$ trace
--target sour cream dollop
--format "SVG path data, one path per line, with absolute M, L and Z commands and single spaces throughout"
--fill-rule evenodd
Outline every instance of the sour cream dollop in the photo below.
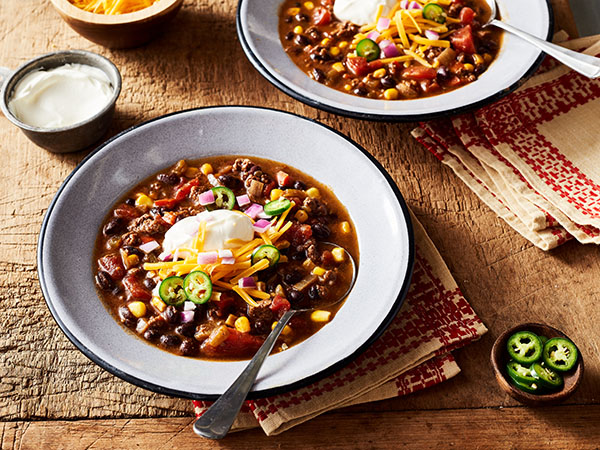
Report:
M 47 129 L 61 128 L 82 122 L 94 116 L 107 106 L 113 95 L 113 88 L 108 77 L 101 69 L 83 64 L 65 64 L 65 65 L 46 70 L 38 70 L 30 72 L 19 81 L 8 104 L 10 112 L 22 122 L 31 126 Z
M 240 244 L 234 245 L 228 242 L 229 240 L 236 239 L 247 242 L 254 238 L 254 231 L 251 219 L 243 213 L 227 210 L 217 210 L 213 211 L 205 211 L 195 216 L 191 216 L 183 219 L 175 223 L 165 234 L 165 238 L 163 242 L 163 251 L 170 252 L 178 248 L 192 246 L 201 221 L 206 222 L 205 235 L 203 251 L 209 251 L 233 248 Z
M 384 6 L 382 15 L 384 16 L 389 13 L 396 3 L 396 0 L 336 0 L 333 9 L 334 14 L 340 21 L 348 21 L 358 25 L 365 25 L 373 22 L 377 13 L 378 6 L 382 4 Z

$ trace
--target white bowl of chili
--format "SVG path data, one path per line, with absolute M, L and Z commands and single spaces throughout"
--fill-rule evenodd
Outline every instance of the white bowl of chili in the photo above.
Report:
M 268 358 L 251 393 L 254 398 L 280 393 L 321 378 L 348 363 L 368 347 L 394 319 L 408 290 L 414 257 L 412 229 L 406 206 L 398 189 L 390 177 L 369 153 L 346 137 L 318 123 L 292 114 L 267 109 L 235 106 L 189 110 L 161 117 L 130 129 L 112 139 L 88 156 L 65 181 L 48 209 L 40 234 L 38 250 L 39 277 L 43 293 L 52 315 L 64 333 L 85 355 L 111 373 L 141 387 L 165 394 L 196 399 L 212 399 L 224 392 L 246 365 L 247 361 L 213 361 L 184 357 L 163 351 L 124 329 L 107 310 L 98 297 L 94 283 L 95 264 L 92 260 L 96 237 L 107 213 L 122 196 L 143 180 L 182 159 L 196 159 L 219 155 L 245 155 L 279 161 L 310 175 L 333 190 L 336 196 L 346 208 L 356 228 L 360 255 L 360 262 L 355 286 L 333 320 L 322 329 L 301 343 Z M 360 174 L 360 182 L 349 180 L 348 173 Z M 377 301 L 365 302 L 376 295 Z
M 516 89 L 536 70 L 543 58 L 540 51 L 516 37 L 505 33 L 501 38 L 501 45 L 495 58 L 488 67 L 476 80 L 456 89 L 438 95 L 396 100 L 388 100 L 355 95 L 332 88 L 315 80 L 297 66 L 286 52 L 280 39 L 279 17 L 282 0 L 240 0 L 237 15 L 237 31 L 243 49 L 253 66 L 270 82 L 285 93 L 302 102 L 319 109 L 338 114 L 361 119 L 383 121 L 407 121 L 424 120 L 456 114 L 485 105 L 501 98 Z M 552 36 L 553 23 L 551 6 L 547 0 L 522 1 L 498 1 L 499 13 L 503 21 L 543 39 L 548 39 Z M 307 27 L 311 24 L 300 20 L 291 24 Z M 308 2 L 315 5 L 320 2 Z

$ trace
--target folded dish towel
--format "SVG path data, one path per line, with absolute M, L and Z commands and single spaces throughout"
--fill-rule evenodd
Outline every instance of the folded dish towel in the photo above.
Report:
M 460 291 L 437 250 L 416 218 L 411 215 L 415 232 L 415 265 L 410 289 L 404 304 L 396 318 L 380 338 L 352 363 L 328 377 L 298 390 L 268 398 L 246 402 L 234 425 L 233 430 L 238 430 L 261 426 L 267 435 L 275 435 L 330 410 L 351 405 L 405 395 L 436 384 L 455 376 L 460 370 L 453 357 L 449 352 L 480 338 L 487 330 Z M 194 402 L 196 415 L 200 415 L 210 406 L 210 402 Z
M 552 249 L 572 238 L 582 243 L 600 243 L 600 140 L 597 135 L 600 115 L 600 79 L 591 80 L 547 58 L 535 75 L 516 91 L 499 101 L 474 112 L 450 118 L 422 123 L 412 132 L 413 136 L 445 164 L 494 211 L 520 234 L 543 250 Z M 566 47 L 600 57 L 600 35 L 561 43 Z

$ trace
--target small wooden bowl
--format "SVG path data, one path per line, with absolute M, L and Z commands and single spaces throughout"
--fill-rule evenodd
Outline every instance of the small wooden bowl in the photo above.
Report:
M 139 46 L 154 38 L 177 13 L 182 6 L 183 0 L 161 0 L 146 8 L 135 12 L 119 15 L 111 15 L 99 14 L 85 11 L 73 5 L 67 0 L 51 0 L 52 4 L 67 24 L 83 37 L 91 41 L 110 48 L 129 48 Z
M 574 393 L 580 384 L 584 371 L 584 362 L 580 351 L 575 368 L 568 372 L 563 373 L 564 384 L 562 389 L 552 393 L 536 395 L 525 392 L 513 386 L 510 382 L 510 378 L 506 371 L 506 365 L 510 359 L 507 350 L 507 341 L 510 336 L 519 331 L 530 331 L 538 335 L 543 335 L 549 338 L 557 337 L 561 337 L 569 339 L 564 333 L 550 326 L 538 323 L 525 323 L 512 328 L 501 334 L 496 340 L 492 348 L 490 359 L 496 379 L 502 389 L 515 399 L 524 404 L 535 406 L 547 405 L 562 402 Z

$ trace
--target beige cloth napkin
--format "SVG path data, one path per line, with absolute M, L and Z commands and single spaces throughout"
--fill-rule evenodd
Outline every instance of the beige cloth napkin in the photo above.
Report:
M 573 238 L 582 243 L 600 243 L 600 140 L 597 135 L 600 122 L 600 80 L 590 80 L 547 58 L 536 74 L 515 92 L 495 103 L 476 111 L 451 118 L 422 123 L 411 133 L 439 159 L 453 170 L 482 200 L 519 233 L 541 249 L 549 250 Z M 561 43 L 566 47 L 594 55 L 600 55 L 600 35 Z M 564 34 L 559 33 L 554 40 L 564 39 Z
M 350 405 L 400 396 L 434 385 L 455 376 L 460 370 L 450 351 L 480 338 L 487 330 L 461 293 L 440 255 L 417 219 L 411 215 L 415 232 L 415 265 L 409 293 L 401 310 L 393 322 L 379 339 L 352 363 L 322 380 L 291 392 L 263 399 L 246 402 L 232 430 L 239 430 L 261 426 L 267 435 L 275 435 L 330 410 Z M 210 402 L 194 402 L 196 415 L 200 415 L 210 406 Z

